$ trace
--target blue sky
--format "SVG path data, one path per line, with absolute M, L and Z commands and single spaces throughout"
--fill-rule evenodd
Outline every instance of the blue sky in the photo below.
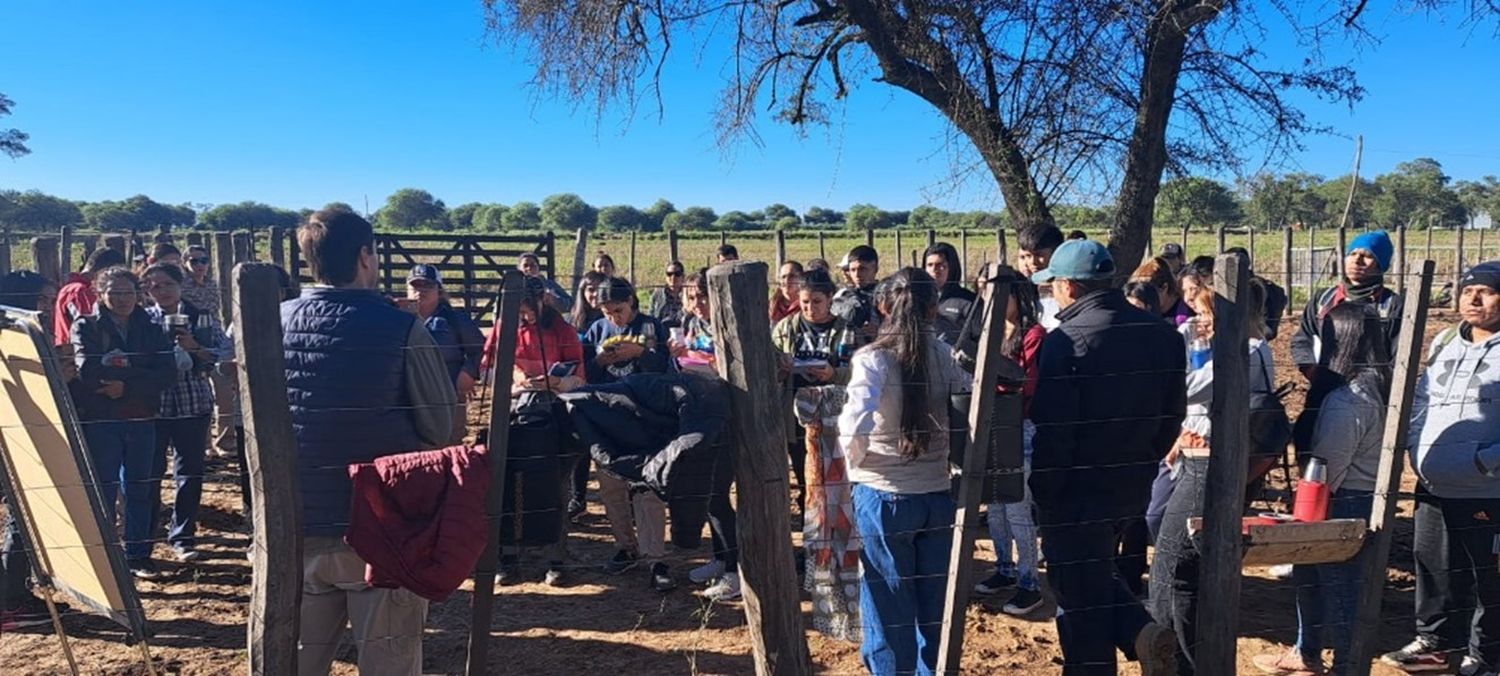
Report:
M 681 57 L 666 70 L 664 116 L 648 105 L 629 120 L 617 110 L 599 119 L 592 110 L 534 96 L 522 54 L 486 41 L 478 0 L 431 3 L 266 0 L 258 2 L 61 3 L 53 0 L 7 1 L 6 34 L 0 45 L 0 91 L 16 100 L 15 114 L 0 123 L 30 132 L 33 154 L 14 162 L 0 158 L 0 188 L 35 189 L 77 199 L 116 199 L 142 192 L 164 202 L 220 203 L 252 199 L 295 209 L 337 200 L 376 208 L 395 188 L 424 187 L 451 205 L 472 201 L 511 203 L 572 191 L 594 204 L 647 204 L 664 196 L 678 205 L 750 210 L 778 200 L 798 209 L 869 202 L 894 210 L 931 202 L 950 209 L 999 208 L 990 184 L 976 180 L 952 190 L 944 127 L 936 112 L 906 93 L 873 83 L 862 84 L 828 126 L 803 135 L 768 119 L 758 126 L 764 144 L 740 143 L 727 153 L 716 145 L 712 116 L 721 83 L 722 59 Z M 1439 17 L 1383 18 L 1374 27 L 1381 44 L 1357 51 L 1339 47 L 1333 55 L 1352 57 L 1369 96 L 1355 108 L 1309 104 L 1310 117 L 1344 135 L 1306 139 L 1307 149 L 1284 168 L 1337 176 L 1350 170 L 1355 133 L 1366 136 L 1364 174 L 1379 173 L 1412 156 L 1435 156 L 1456 179 L 1500 173 L 1500 92 L 1487 81 L 1500 63 L 1500 42 L 1487 31 L 1467 32 Z

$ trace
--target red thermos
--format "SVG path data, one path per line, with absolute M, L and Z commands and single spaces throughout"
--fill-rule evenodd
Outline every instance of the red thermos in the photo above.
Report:
M 1327 519 L 1329 507 L 1330 489 L 1326 482 L 1326 464 L 1319 458 L 1311 458 L 1302 477 L 1298 482 L 1296 489 L 1293 516 L 1296 521 L 1307 522 L 1323 521 Z

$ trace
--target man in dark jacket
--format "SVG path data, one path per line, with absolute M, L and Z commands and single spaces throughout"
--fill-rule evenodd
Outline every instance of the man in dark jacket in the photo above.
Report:
M 1345 302 L 1360 303 L 1379 317 L 1387 335 L 1389 349 L 1394 350 L 1399 330 L 1403 304 L 1401 296 L 1385 286 L 1383 275 L 1390 267 L 1394 247 L 1384 231 L 1362 233 L 1350 241 L 1344 253 L 1344 276 L 1339 285 L 1323 290 L 1311 299 L 1304 309 L 1297 333 L 1293 336 L 1290 348 L 1292 359 L 1302 373 L 1310 379 L 1318 361 L 1321 345 L 1318 336 L 1323 319 L 1332 308 Z
M 1130 305 L 1110 281 L 1117 269 L 1106 247 L 1094 241 L 1071 240 L 1056 248 L 1047 267 L 1032 277 L 1037 284 L 1050 283 L 1060 306 L 1059 325 L 1042 342 L 1037 386 L 1030 410 L 1036 428 L 1030 485 L 1037 508 L 1049 576 L 1061 613 L 1057 620 L 1066 676 L 1115 674 L 1115 649 L 1140 662 L 1144 676 L 1175 673 L 1175 638 L 1168 628 L 1152 623 L 1141 603 L 1114 572 L 1121 528 L 1144 515 L 1157 466 L 1175 440 L 1185 413 L 1185 349 L 1181 338 L 1170 325 Z
M 341 540 L 350 520 L 352 489 L 347 466 L 393 454 L 446 446 L 453 435 L 456 394 L 440 355 L 421 322 L 415 316 L 397 309 L 375 291 L 378 269 L 371 225 L 345 209 L 315 212 L 298 231 L 298 242 L 317 283 L 281 306 L 287 387 L 297 448 L 298 477 L 303 511 L 303 582 L 299 663 L 301 673 L 326 673 L 336 655 L 346 623 L 353 625 L 360 673 L 420 673 L 426 601 L 406 589 L 371 588 L 364 583 L 365 562 Z

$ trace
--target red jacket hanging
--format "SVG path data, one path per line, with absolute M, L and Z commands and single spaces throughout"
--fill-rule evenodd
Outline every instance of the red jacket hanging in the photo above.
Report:
M 444 449 L 387 456 L 348 467 L 354 494 L 346 541 L 367 564 L 366 582 L 375 587 L 404 588 L 432 601 L 442 601 L 471 574 L 489 538 L 484 500 L 491 479 L 483 446 L 455 446 Z

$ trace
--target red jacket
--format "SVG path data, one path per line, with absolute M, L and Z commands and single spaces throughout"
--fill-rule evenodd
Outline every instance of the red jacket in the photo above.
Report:
M 559 316 L 555 316 L 550 328 L 544 330 L 536 323 L 521 325 L 518 330 L 514 362 L 529 376 L 543 375 L 554 363 L 571 362 L 576 365 L 573 375 L 581 375 L 584 353 L 576 329 Z M 493 356 L 498 347 L 498 323 L 491 328 L 487 337 L 480 368 L 487 370 L 493 366 Z
M 349 465 L 353 488 L 350 523 L 344 539 L 367 564 L 366 582 L 375 587 L 404 588 L 432 601 L 442 601 L 470 576 L 490 536 L 485 513 L 485 498 L 491 479 L 483 446 L 455 446 L 444 449 L 379 457 L 374 462 Z
M 75 272 L 70 273 L 65 283 L 59 290 L 54 313 L 54 345 L 69 343 L 73 324 L 80 317 L 94 314 L 97 302 L 97 296 L 92 286 L 93 276 Z

